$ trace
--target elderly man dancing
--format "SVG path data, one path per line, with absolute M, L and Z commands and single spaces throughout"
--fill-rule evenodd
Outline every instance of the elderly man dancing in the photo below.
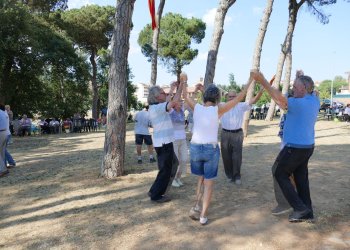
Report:
M 314 127 L 316 122 L 320 104 L 319 98 L 313 91 L 314 83 L 311 77 L 302 75 L 296 78 L 293 85 L 293 97 L 286 98 L 280 91 L 271 87 L 269 83 L 261 73 L 257 71 L 252 71 L 251 74 L 253 78 L 264 86 L 264 87 L 275 101 L 282 109 L 287 110 L 283 131 L 283 142 L 285 146 L 280 152 L 275 162 L 276 168 L 274 175 L 284 195 L 288 202 L 294 210 L 289 216 L 289 222 L 298 222 L 307 220 L 311 220 L 314 218 L 310 194 L 308 174 L 308 162 L 314 151 L 315 135 Z M 296 191 L 289 178 L 293 173 L 296 185 Z
M 167 99 L 166 94 L 163 89 L 158 86 L 154 86 L 149 89 L 148 104 L 149 102 L 149 118 L 153 127 L 153 144 L 157 155 L 159 172 L 148 194 L 152 201 L 159 203 L 169 202 L 172 199 L 165 194 L 171 180 L 171 176 L 176 174 L 177 166 L 178 161 L 174 152 L 173 141 L 174 143 L 174 136 L 173 125 L 169 113 L 171 109 L 176 107 L 180 98 L 182 90 L 181 88 L 182 84 L 180 84 L 177 92 L 173 100 Z M 172 83 L 172 89 L 179 84 L 176 83 Z

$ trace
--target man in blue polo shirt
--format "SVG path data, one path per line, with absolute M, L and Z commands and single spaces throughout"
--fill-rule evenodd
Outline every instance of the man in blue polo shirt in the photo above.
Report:
M 267 81 L 261 73 L 256 70 L 251 72 L 253 78 L 264 86 L 264 87 L 274 100 L 282 109 L 287 110 L 283 131 L 283 142 L 285 146 L 280 152 L 275 162 L 276 168 L 274 175 L 286 199 L 293 209 L 293 211 L 289 216 L 289 222 L 298 222 L 308 220 L 314 219 L 310 194 L 308 174 L 308 162 L 314 151 L 315 135 L 314 129 L 320 105 L 319 97 L 313 91 L 314 83 L 311 77 L 302 75 L 296 78 L 293 85 L 293 96 L 287 98 L 279 91 L 271 87 Z M 294 177 L 297 191 L 296 191 L 289 178 L 293 173 Z

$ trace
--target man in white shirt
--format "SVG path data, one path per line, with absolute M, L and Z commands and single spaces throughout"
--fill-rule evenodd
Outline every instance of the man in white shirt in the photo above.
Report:
M 169 113 L 169 111 L 177 105 L 181 94 L 182 84 L 180 86 L 175 96 L 173 101 L 167 101 L 167 96 L 163 89 L 158 86 L 154 86 L 149 89 L 148 104 L 149 102 L 149 116 L 153 129 L 153 144 L 157 154 L 158 166 L 159 171 L 155 180 L 148 193 L 152 201 L 160 203 L 167 202 L 172 199 L 165 194 L 172 179 L 176 174 L 178 162 L 175 154 L 173 145 L 174 139 L 174 134 L 172 122 Z
M 156 162 L 153 155 L 153 144 L 151 136 L 149 132 L 150 121 L 149 119 L 148 106 L 146 106 L 145 110 L 140 111 L 136 113 L 135 118 L 135 125 L 134 129 L 135 137 L 136 151 L 137 149 L 138 164 L 142 164 L 142 160 L 141 151 L 142 148 L 143 142 L 147 145 L 148 151 L 149 153 L 150 163 Z
M 226 176 L 229 180 L 233 182 L 237 185 L 241 185 L 241 167 L 242 161 L 243 135 L 242 126 L 244 114 L 246 111 L 250 111 L 252 107 L 251 105 L 257 102 L 263 93 L 263 89 L 261 89 L 255 97 L 248 102 L 240 102 L 233 108 L 229 111 L 222 115 L 221 120 L 222 131 L 221 134 L 221 152 Z M 234 91 L 230 91 L 227 95 L 227 101 L 234 99 L 238 94 Z

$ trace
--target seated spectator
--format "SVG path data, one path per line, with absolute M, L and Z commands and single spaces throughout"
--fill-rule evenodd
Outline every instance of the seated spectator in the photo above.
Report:
M 346 123 L 350 122 L 350 104 L 347 104 L 346 108 L 345 109 L 343 115 L 344 113 L 344 119 L 346 122 Z
M 32 123 L 31 119 L 28 118 L 26 114 L 25 113 L 20 121 L 19 134 L 20 136 L 24 136 L 25 134 L 26 131 L 30 137 L 31 133 L 31 127 Z
M 44 118 L 41 118 L 39 122 L 38 121 L 38 125 L 41 129 L 41 133 L 45 134 L 43 133 L 49 134 L 50 132 L 50 128 L 48 122 L 45 121 Z
M 63 123 L 63 127 L 66 133 L 67 133 L 71 132 L 73 125 L 71 120 L 69 119 L 71 118 L 67 118 Z

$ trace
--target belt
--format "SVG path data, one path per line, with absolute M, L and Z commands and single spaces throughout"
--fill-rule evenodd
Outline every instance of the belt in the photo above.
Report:
M 3 129 L 1 130 L 0 131 L 1 132 L 6 131 L 8 129 Z
M 232 130 L 222 129 L 223 131 L 233 133 L 237 133 L 243 130 L 242 129 L 241 127 L 240 129 Z

